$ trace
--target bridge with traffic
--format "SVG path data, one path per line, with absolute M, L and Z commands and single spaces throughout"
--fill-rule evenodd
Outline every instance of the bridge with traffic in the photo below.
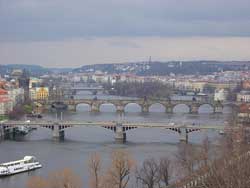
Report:
M 126 142 L 126 132 L 130 130 L 141 128 L 158 128 L 166 130 L 174 131 L 174 132 L 178 133 L 180 141 L 188 142 L 188 134 L 192 132 L 207 130 L 225 131 L 229 131 L 233 129 L 237 129 L 237 127 L 232 128 L 224 125 L 219 126 L 213 125 L 178 125 L 173 123 L 159 122 L 131 122 L 123 121 L 119 122 L 113 121 L 105 122 L 107 121 L 28 121 L 30 122 L 24 121 L 8 121 L 0 123 L 0 132 L 2 131 L 4 135 L 13 133 L 18 126 L 27 126 L 31 128 L 46 128 L 51 130 L 53 139 L 63 139 L 65 135 L 65 130 L 72 127 L 81 127 L 85 126 L 92 127 L 102 127 L 109 130 L 113 131 L 115 136 L 115 140 L 121 142 Z

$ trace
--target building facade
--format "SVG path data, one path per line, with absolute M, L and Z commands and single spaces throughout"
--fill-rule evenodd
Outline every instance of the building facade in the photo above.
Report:
M 47 87 L 37 87 L 36 90 L 36 100 L 48 100 L 49 94 L 49 88 Z
M 237 94 L 237 101 L 240 102 L 250 102 L 250 91 L 241 91 L 241 92 Z

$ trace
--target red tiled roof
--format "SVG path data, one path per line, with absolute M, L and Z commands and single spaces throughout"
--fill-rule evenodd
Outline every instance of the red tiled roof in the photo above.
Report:
M 243 113 L 250 113 L 250 105 L 248 104 L 242 104 L 240 107 L 240 112 Z
M 5 90 L 0 88 L 0 95 L 5 95 L 9 93 Z
M 12 100 L 7 97 L 0 97 L 0 103 L 10 102 Z

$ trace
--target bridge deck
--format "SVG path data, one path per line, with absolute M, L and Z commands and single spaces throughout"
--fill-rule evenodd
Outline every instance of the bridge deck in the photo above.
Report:
M 0 125 L 17 126 L 27 125 L 30 126 L 39 126 L 54 125 L 75 126 L 89 126 L 94 127 L 112 126 L 116 126 L 120 124 L 125 127 L 129 127 L 131 126 L 139 128 L 168 128 L 166 129 L 174 128 L 178 128 L 197 129 L 201 129 L 205 130 L 209 129 L 216 130 L 223 130 L 227 127 L 224 125 L 219 126 L 215 125 L 178 125 L 173 123 L 155 122 L 130 122 L 122 121 L 124 122 L 108 121 L 33 121 L 29 122 L 23 121 L 9 121 L 1 124 Z

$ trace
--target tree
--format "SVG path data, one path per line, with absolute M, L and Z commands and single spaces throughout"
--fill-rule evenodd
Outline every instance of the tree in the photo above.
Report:
M 250 148 L 248 144 L 243 140 L 240 142 L 234 142 L 232 135 L 228 132 L 226 137 L 223 140 L 220 147 L 221 147 L 220 151 L 215 158 L 209 159 L 209 163 L 206 165 L 199 166 L 195 169 L 195 173 L 187 174 L 187 176 L 180 181 L 176 182 L 175 187 L 183 187 L 192 181 L 196 186 L 191 187 L 198 188 L 241 188 L 245 188 L 249 187 L 250 179 Z M 203 145 L 208 145 L 205 138 Z M 202 149 L 201 153 L 209 149 Z
M 209 155 L 210 145 L 208 137 L 205 137 L 202 143 L 201 149 L 197 151 L 197 163 L 201 169 L 202 166 L 203 167 L 207 167 L 209 164 Z
M 203 179 L 202 183 L 198 184 L 197 188 L 201 187 L 204 188 L 218 188 L 216 187 L 223 188 L 245 188 L 249 187 L 250 179 L 250 161 L 249 146 L 243 145 L 239 146 L 244 149 L 240 151 L 234 151 L 233 155 L 217 159 L 213 161 L 206 173 L 208 175 Z
M 140 169 L 136 171 L 136 175 L 137 183 L 139 183 L 143 186 L 142 187 L 150 188 L 154 188 L 157 184 L 158 186 L 160 181 L 160 176 L 159 174 L 160 170 L 158 165 L 155 159 L 151 158 L 153 159 L 148 159 L 143 162 L 141 169 Z
M 199 154 L 196 148 L 194 148 L 194 146 L 190 144 L 184 144 L 180 145 L 178 152 L 176 156 L 177 160 L 180 165 L 181 169 L 180 171 L 184 173 L 181 175 L 189 175 L 193 173 L 197 164 L 197 160 L 199 156 Z
M 66 168 L 65 169 L 52 173 L 49 176 L 48 181 L 51 188 L 82 188 L 82 182 L 80 177 L 71 170 Z
M 26 114 L 31 114 L 33 110 L 33 109 L 32 105 L 29 105 L 27 104 L 23 106 L 23 109 Z
M 95 153 L 91 155 L 89 162 L 89 166 L 90 178 L 89 182 L 90 186 L 90 188 L 100 188 L 101 186 L 101 164 L 100 155 L 97 153 Z
M 171 177 L 172 173 L 172 171 L 171 160 L 169 158 L 165 157 L 166 158 L 161 158 L 160 160 L 159 167 L 159 171 L 160 181 L 164 183 L 163 184 L 167 187 L 169 185 L 169 181 Z
M 47 188 L 49 187 L 48 182 L 47 180 L 41 177 L 33 176 L 35 177 L 30 177 L 27 182 L 27 188 Z
M 50 173 L 48 178 L 36 177 L 32 177 L 28 179 L 27 183 L 27 187 L 30 188 L 82 188 L 82 183 L 81 178 L 72 171 L 69 169 L 65 169 L 67 168 L 51 173 Z
M 23 116 L 24 112 L 22 107 L 20 106 L 15 106 L 12 111 L 12 112 L 9 113 L 9 118 L 12 120 L 17 120 L 21 118 Z
M 104 187 L 115 188 L 126 188 L 129 181 L 131 172 L 134 165 L 134 162 L 128 153 L 124 151 L 119 150 L 112 153 L 112 159 L 111 166 L 108 171 L 107 170 L 106 176 L 104 181 L 105 183 Z
M 173 92 L 173 87 L 169 85 L 164 84 L 160 82 L 154 81 L 150 81 L 152 82 L 146 82 L 142 83 L 138 82 L 118 82 L 113 85 L 109 84 L 104 84 L 104 89 L 108 91 L 110 94 L 124 96 L 139 97 L 143 98 L 145 96 L 156 98 L 169 98 L 169 97 Z

